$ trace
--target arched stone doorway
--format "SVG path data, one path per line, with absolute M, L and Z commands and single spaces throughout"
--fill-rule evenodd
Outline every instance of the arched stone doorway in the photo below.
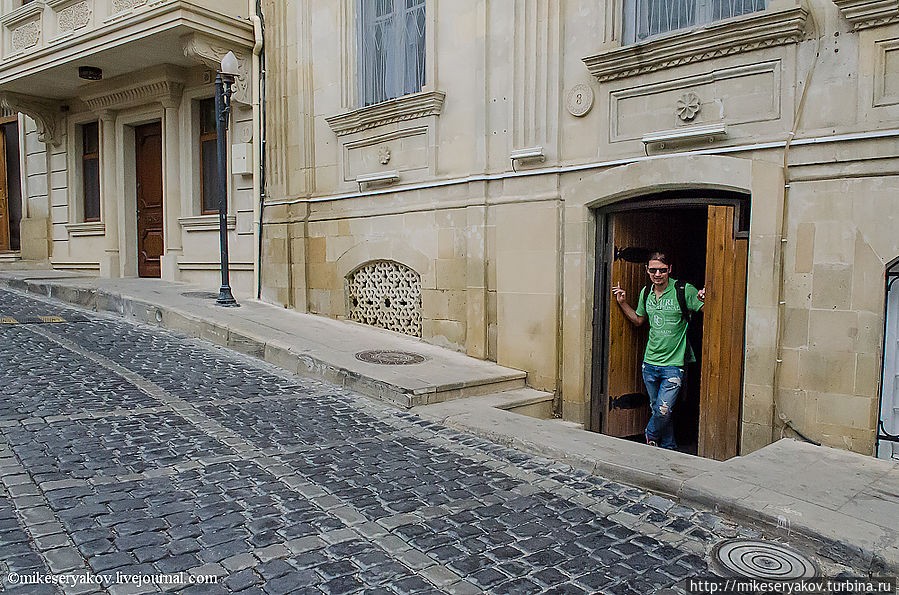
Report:
M 672 278 L 707 290 L 704 310 L 692 315 L 688 326 L 688 353 L 684 378 L 673 416 L 679 450 L 715 459 L 727 459 L 738 453 L 742 396 L 743 360 L 750 197 L 740 193 L 703 190 L 690 190 L 661 193 L 618 202 L 595 211 L 597 236 L 595 281 L 593 355 L 589 429 L 609 435 L 641 441 L 650 414 L 649 401 L 642 379 L 641 368 L 648 324 L 636 329 L 626 318 L 611 296 L 613 285 L 626 290 L 629 304 L 636 309 L 642 291 L 647 291 L 649 280 L 644 267 L 649 254 L 657 250 L 669 255 Z
M 749 196 L 750 202 L 746 300 L 746 326 L 742 388 L 743 400 L 739 422 L 740 440 L 737 451 L 743 455 L 772 442 L 773 410 L 778 329 L 777 325 L 780 237 L 782 232 L 784 183 L 782 166 L 775 163 L 714 155 L 689 155 L 648 159 L 590 174 L 576 173 L 561 185 L 565 207 L 564 268 L 563 290 L 565 296 L 562 315 L 562 406 L 564 418 L 588 424 L 591 418 L 591 398 L 593 387 L 594 333 L 596 296 L 597 211 L 638 197 L 676 191 L 724 192 Z

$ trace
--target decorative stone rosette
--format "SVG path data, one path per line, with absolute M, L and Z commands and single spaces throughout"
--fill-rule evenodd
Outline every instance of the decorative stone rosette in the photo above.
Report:
M 692 121 L 701 110 L 701 100 L 697 94 L 693 92 L 686 93 L 677 101 L 675 111 L 678 117 L 681 121 L 688 122 Z

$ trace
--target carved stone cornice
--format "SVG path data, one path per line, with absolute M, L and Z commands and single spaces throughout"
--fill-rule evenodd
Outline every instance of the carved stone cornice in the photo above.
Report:
M 216 71 L 220 70 L 222 58 L 230 51 L 234 52 L 238 62 L 238 71 L 233 88 L 232 100 L 248 105 L 252 104 L 252 96 L 250 84 L 251 57 L 240 48 L 230 47 L 220 40 L 210 36 L 198 33 L 194 33 L 181 38 L 183 52 L 186 57 L 199 62 Z
M 893 23 L 899 21 L 899 0 L 833 0 L 844 17 L 852 24 L 854 29 L 858 30 Z
M 591 74 L 601 82 L 619 79 L 737 53 L 800 42 L 804 36 L 807 10 L 799 5 L 788 9 L 754 13 L 743 17 L 706 25 L 697 29 L 671 33 L 663 37 L 606 51 L 582 59 Z
M 428 91 L 404 96 L 348 112 L 325 118 L 336 135 L 341 136 L 380 126 L 386 124 L 430 116 L 436 116 L 441 113 L 446 93 L 439 91 Z
M 53 100 L 5 91 L 1 91 L 0 96 L 0 106 L 13 112 L 20 112 L 32 118 L 36 122 L 38 140 L 55 146 L 60 145 L 65 128 L 63 115 L 60 103 Z
M 183 83 L 166 78 L 138 83 L 90 95 L 82 96 L 82 100 L 92 112 L 99 113 L 103 110 L 113 109 L 117 110 L 132 106 L 143 105 L 148 103 L 173 101 L 180 97 L 183 89 Z

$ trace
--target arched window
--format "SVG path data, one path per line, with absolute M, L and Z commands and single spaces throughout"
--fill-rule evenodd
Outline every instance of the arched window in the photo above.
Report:
M 421 282 L 420 275 L 410 268 L 398 262 L 382 260 L 366 263 L 347 276 L 346 285 L 348 318 L 354 321 L 418 337 L 422 335 L 421 312 Z

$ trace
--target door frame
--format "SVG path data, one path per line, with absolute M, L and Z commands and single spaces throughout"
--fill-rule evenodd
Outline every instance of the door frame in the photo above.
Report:
M 647 194 L 612 204 L 590 209 L 594 221 L 595 233 L 593 271 L 592 356 L 588 361 L 590 382 L 590 389 L 585 422 L 585 429 L 602 433 L 602 413 L 605 409 L 603 399 L 609 396 L 604 394 L 609 372 L 610 339 L 607 319 L 612 303 L 610 294 L 606 289 L 612 254 L 609 220 L 612 214 L 640 210 L 658 210 L 694 207 L 706 207 L 710 205 L 733 206 L 738 214 L 734 218 L 734 237 L 749 238 L 749 217 L 751 210 L 751 197 L 749 193 L 696 188 Z
M 899 316 L 899 257 L 885 266 L 884 325 L 881 368 L 881 377 L 878 407 L 878 420 L 875 429 L 875 447 L 874 456 L 878 458 L 891 458 L 880 451 L 882 446 L 889 446 L 889 453 L 894 459 L 899 451 L 899 428 L 892 429 L 897 434 L 892 434 L 884 425 L 885 410 L 889 407 L 899 407 L 899 402 L 893 403 L 885 400 L 887 390 L 891 391 L 890 400 L 896 395 L 899 388 L 894 386 L 895 380 L 888 383 L 887 378 L 889 374 L 899 374 L 899 369 L 892 370 L 888 366 L 888 358 L 893 357 L 895 361 L 899 362 L 899 354 L 892 352 L 897 347 L 889 347 L 890 341 L 899 341 L 899 332 L 893 329 L 899 328 L 899 320 L 894 319 Z M 891 313 L 891 299 L 896 300 L 897 306 Z
M 7 217 L 9 212 L 9 180 L 7 175 L 9 167 L 9 163 L 10 159 L 14 159 L 18 162 L 19 178 L 18 182 L 19 212 L 19 218 L 18 225 L 21 226 L 21 220 L 27 216 L 27 204 L 24 183 L 26 176 L 22 175 L 25 173 L 23 156 L 24 138 L 24 116 L 20 114 L 6 116 L 0 116 L 0 125 L 16 123 L 16 142 L 18 149 L 17 153 L 14 155 L 5 154 L 3 162 L 4 169 L 2 176 L 6 189 L 7 211 Z M 5 151 L 6 143 L 4 137 L 3 144 L 0 148 Z M 11 243 L 12 229 L 8 228 L 8 233 Z M 21 252 L 21 237 L 19 249 L 9 251 L 16 252 Z

